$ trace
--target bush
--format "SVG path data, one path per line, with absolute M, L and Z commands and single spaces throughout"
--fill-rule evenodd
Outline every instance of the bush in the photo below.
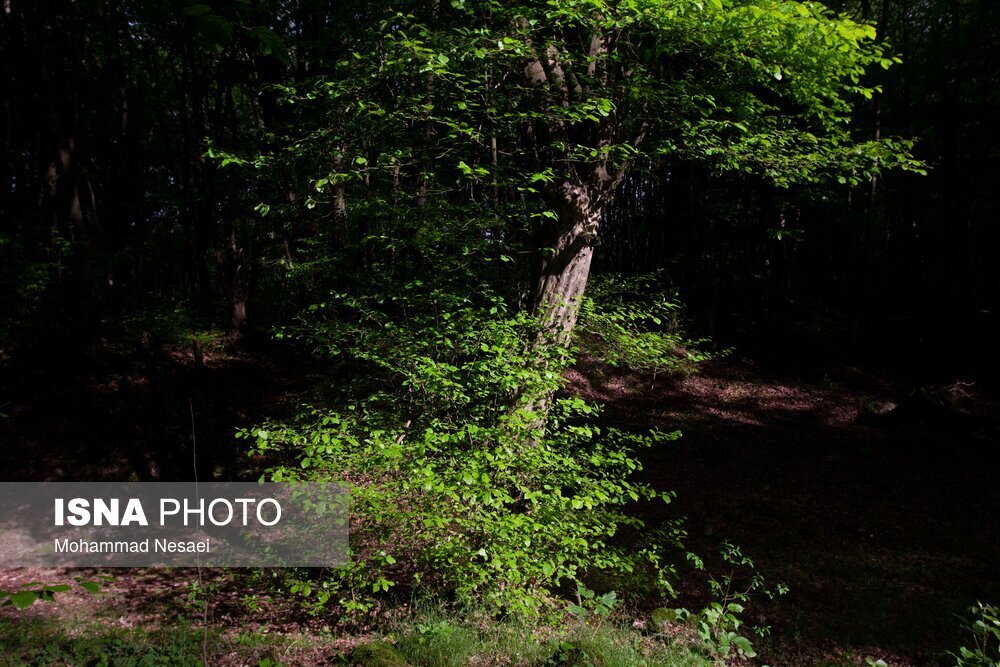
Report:
M 583 301 L 580 317 L 580 333 L 584 352 L 600 358 L 609 365 L 655 376 L 661 373 L 692 373 L 698 364 L 712 357 L 704 348 L 708 341 L 688 339 L 684 334 L 682 309 L 677 299 L 666 289 L 660 285 L 657 275 L 630 277 L 606 275 L 596 277 L 591 282 L 588 298 Z
M 956 667 L 997 667 L 1000 663 L 1000 609 L 992 605 L 979 602 L 969 608 L 970 618 L 965 622 L 965 626 L 974 641 L 971 647 L 963 646 L 955 653 L 949 654 L 956 659 Z
M 373 611 L 384 595 L 405 589 L 517 615 L 533 616 L 562 610 L 560 594 L 593 573 L 640 579 L 646 585 L 666 594 L 671 570 L 661 551 L 677 542 L 677 530 L 649 533 L 638 519 L 623 512 L 627 504 L 642 500 L 670 501 L 670 496 L 631 479 L 641 466 L 634 452 L 675 439 L 678 433 L 631 434 L 594 425 L 600 409 L 577 398 L 552 398 L 572 357 L 568 350 L 541 343 L 536 321 L 526 313 L 512 313 L 486 286 L 441 280 L 436 286 L 414 281 L 379 290 L 372 296 L 337 295 L 308 309 L 299 323 L 281 333 L 307 340 L 318 353 L 339 361 L 340 376 L 355 378 L 341 388 L 338 409 L 307 406 L 295 420 L 262 425 L 241 434 L 253 442 L 253 453 L 270 457 L 273 480 L 340 478 L 352 485 L 352 564 L 317 577 L 304 572 L 290 580 L 292 589 L 317 605 L 333 604 L 347 614 Z

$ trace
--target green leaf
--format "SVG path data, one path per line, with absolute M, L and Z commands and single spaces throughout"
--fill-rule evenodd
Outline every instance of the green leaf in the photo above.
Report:
M 86 590 L 91 593 L 97 593 L 101 590 L 101 585 L 97 582 L 91 581 L 79 581 L 79 585 Z
M 196 18 L 196 35 L 200 45 L 207 50 L 222 53 L 232 40 L 233 24 L 224 17 L 214 14 L 207 14 Z
M 185 16 L 194 17 L 200 16 L 211 12 L 211 6 L 204 4 L 193 4 L 182 8 L 182 12 Z
M 20 610 L 31 606 L 38 598 L 37 594 L 33 591 L 21 591 L 15 593 L 10 596 L 9 601 L 14 607 Z
M 41 590 L 52 593 L 63 592 L 70 590 L 72 586 L 65 584 L 46 586 L 41 589 Z
M 732 638 L 732 644 L 744 655 L 751 658 L 756 656 L 750 641 L 746 637 L 740 636 L 736 636 Z
M 279 59 L 286 66 L 290 64 L 290 60 L 287 47 L 282 39 L 276 32 L 269 28 L 261 26 L 253 28 L 252 32 L 258 39 L 262 55 L 269 55 Z

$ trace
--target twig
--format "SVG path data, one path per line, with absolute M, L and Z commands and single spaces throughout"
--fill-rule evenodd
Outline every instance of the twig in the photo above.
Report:
M 198 478 L 197 457 L 197 448 L 195 422 L 192 399 L 189 395 L 189 408 L 191 427 L 192 457 L 195 486 L 196 501 L 200 502 L 199 482 Z M 203 664 L 207 666 L 208 662 L 207 646 L 208 640 L 208 626 L 207 622 L 208 608 L 208 600 L 203 598 L 202 621 L 203 628 L 202 647 L 202 656 Z M 199 593 L 203 595 L 204 587 L 203 588 L 202 570 L 200 562 L 200 555 L 196 555 L 199 587 Z

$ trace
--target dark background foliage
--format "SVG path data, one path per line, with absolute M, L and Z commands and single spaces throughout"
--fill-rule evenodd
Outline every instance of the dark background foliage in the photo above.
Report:
M 285 159 L 262 180 L 205 156 L 209 148 L 247 156 L 270 150 L 293 128 L 307 126 L 316 109 L 283 103 L 279 85 L 306 85 L 319 77 L 346 80 L 336 63 L 384 8 L 373 2 L 357 8 L 322 2 L 235 3 L 217 11 L 203 5 L 137 2 L 9 3 L 3 14 L 2 190 L 0 194 L 0 244 L 4 335 L 30 340 L 71 329 L 79 348 L 122 314 L 171 312 L 178 305 L 204 322 L 265 328 L 281 319 L 279 294 L 288 298 L 287 265 L 316 259 L 317 244 L 357 247 L 370 233 L 397 233 L 388 219 L 389 188 L 382 173 L 350 185 L 351 216 L 342 220 L 330 198 L 316 210 L 306 209 L 316 168 L 307 157 Z M 929 175 L 890 171 L 862 183 L 780 189 L 752 176 L 724 175 L 678 157 L 630 171 L 606 217 L 595 262 L 598 271 L 643 272 L 657 270 L 688 304 L 696 330 L 726 343 L 805 339 L 833 350 L 862 348 L 872 358 L 892 352 L 899 367 L 914 361 L 991 367 L 982 352 L 997 328 L 996 132 L 990 120 L 996 105 L 997 8 L 991 3 L 956 0 L 912 0 L 901 2 L 834 3 L 834 8 L 879 25 L 879 36 L 904 62 L 869 76 L 885 93 L 856 103 L 854 131 L 859 140 L 891 135 L 918 138 L 915 154 L 929 166 Z M 404 165 L 395 207 L 413 205 L 419 177 Z M 336 132 L 320 138 L 333 153 L 356 154 Z M 263 200 L 283 210 L 263 219 L 253 208 Z M 382 186 L 378 207 L 366 205 L 364 191 Z M 512 207 L 520 197 L 500 186 L 499 201 Z M 354 264 L 337 270 L 348 276 L 367 255 L 354 253 Z M 518 230 L 504 237 L 516 247 Z

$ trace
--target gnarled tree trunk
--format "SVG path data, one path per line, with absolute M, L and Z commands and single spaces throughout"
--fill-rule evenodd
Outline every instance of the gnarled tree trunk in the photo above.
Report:
M 603 204 L 600 197 L 593 196 L 591 187 L 566 181 L 551 193 L 550 198 L 559 218 L 543 227 L 539 241 L 540 254 L 533 296 L 533 308 L 556 343 L 568 344 L 577 320 L 580 302 L 587 284 L 592 258 L 603 213 Z
M 541 351 L 541 346 L 551 344 L 566 346 L 570 343 L 579 313 L 580 304 L 586 288 L 598 232 L 608 198 L 618 181 L 614 180 L 602 181 L 596 186 L 566 180 L 548 192 L 548 198 L 558 217 L 544 226 L 540 233 L 537 248 L 539 255 L 533 295 L 533 311 L 543 325 L 543 335 L 536 340 L 537 364 L 548 365 L 548 357 Z M 530 396 L 520 405 L 534 414 L 533 429 L 538 433 L 543 432 L 554 389 L 540 395 Z

